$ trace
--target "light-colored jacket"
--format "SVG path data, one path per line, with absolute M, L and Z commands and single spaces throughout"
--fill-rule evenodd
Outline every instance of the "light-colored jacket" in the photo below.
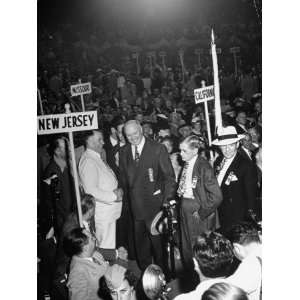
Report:
M 100 265 L 88 259 L 79 257 L 77 256 L 73 256 L 70 267 L 70 272 L 67 285 L 69 292 L 69 300 L 97 300 L 102 299 L 98 296 L 99 284 L 99 280 L 105 273 L 108 267 L 108 264 L 104 263 Z
M 119 218 L 121 213 L 122 206 L 122 202 L 114 202 L 117 198 L 116 194 L 113 192 L 118 186 L 118 182 L 113 171 L 110 168 L 101 158 L 99 154 L 93 150 L 87 149 L 82 155 L 78 164 L 80 182 L 85 192 L 95 197 L 96 201 L 96 217 L 105 220 L 113 221 Z

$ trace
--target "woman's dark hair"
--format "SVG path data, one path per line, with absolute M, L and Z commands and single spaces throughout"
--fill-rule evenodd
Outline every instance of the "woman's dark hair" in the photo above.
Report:
M 74 255 L 79 255 L 83 250 L 84 245 L 88 244 L 88 241 L 89 237 L 83 232 L 84 228 L 78 228 L 75 228 L 68 233 L 65 237 L 63 241 L 63 248 L 66 254 L 70 257 Z

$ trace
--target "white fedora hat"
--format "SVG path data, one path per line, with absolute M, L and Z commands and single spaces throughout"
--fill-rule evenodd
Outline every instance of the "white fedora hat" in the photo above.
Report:
M 218 130 L 216 139 L 212 141 L 212 144 L 217 146 L 221 146 L 231 144 L 237 142 L 245 137 L 243 136 L 245 135 L 238 135 L 235 127 L 233 126 L 226 126 L 228 127 L 223 127 L 219 129 Z

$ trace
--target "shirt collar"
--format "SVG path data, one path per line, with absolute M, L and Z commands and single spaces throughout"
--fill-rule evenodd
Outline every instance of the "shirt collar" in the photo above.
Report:
M 193 157 L 188 161 L 187 162 L 189 166 L 194 165 L 194 164 L 196 161 L 198 157 L 198 154 Z
M 99 158 L 100 157 L 101 158 L 100 154 L 97 152 L 89 148 L 88 149 L 87 147 L 86 152 L 95 157 Z
M 146 141 L 144 136 L 143 136 L 141 141 L 140 144 L 137 145 L 138 150 L 141 155 L 141 152 L 144 146 L 145 142 Z M 135 145 L 131 145 L 131 146 L 133 150 L 134 152 L 135 150 Z

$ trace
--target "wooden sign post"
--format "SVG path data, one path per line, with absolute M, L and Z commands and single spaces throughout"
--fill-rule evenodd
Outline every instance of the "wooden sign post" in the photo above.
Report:
M 179 56 L 182 69 L 182 81 L 184 82 L 185 75 L 184 72 L 185 74 L 184 61 L 184 50 L 182 49 L 181 48 L 178 52 Z
M 198 58 L 198 65 L 200 69 L 201 67 L 201 56 L 203 53 L 203 49 L 195 49 L 194 54 L 195 52 L 195 56 L 196 54 Z
M 73 85 L 70 86 L 71 95 L 72 97 L 81 95 L 79 96 L 81 97 L 82 111 L 85 111 L 85 108 L 83 95 L 86 94 L 90 94 L 92 91 L 91 87 L 91 83 L 90 82 L 86 83 L 81 83 L 81 79 L 80 79 L 78 80 L 79 84 Z
M 153 56 L 153 52 L 151 51 L 149 52 L 147 52 L 147 56 L 149 60 L 150 68 L 150 75 L 152 79 L 153 76 L 153 64 L 152 60 Z
M 220 128 L 222 128 L 222 116 L 221 112 L 220 95 L 220 88 L 218 74 L 218 66 L 217 53 L 218 53 L 215 42 L 213 30 L 212 29 L 211 36 L 211 52 L 213 65 L 214 83 L 215 104 L 215 129 Z
M 41 90 L 37 89 L 38 93 L 38 96 L 40 108 L 41 114 L 44 115 L 44 113 L 42 101 L 40 91 Z
M 211 100 L 214 100 L 214 87 L 213 85 L 205 87 L 205 82 L 203 79 L 201 82 L 202 88 L 196 89 L 194 91 L 194 96 L 195 102 L 196 104 L 203 103 L 204 103 L 205 111 L 205 116 L 207 127 L 208 138 L 209 146 L 211 146 L 211 141 L 212 141 L 211 137 L 211 133 L 209 115 L 207 102 Z M 212 152 L 210 149 L 210 158 L 213 162 L 213 157 L 214 157 Z
M 140 73 L 139 58 L 139 54 L 140 53 L 136 52 L 132 54 L 132 58 L 135 59 L 136 59 L 136 63 L 137 75 Z
M 238 75 L 237 59 L 237 55 L 236 54 L 240 52 L 240 47 L 233 47 L 231 48 L 230 49 L 230 53 L 234 54 L 233 55 L 234 60 L 235 74 L 236 79 Z
M 89 130 L 98 129 L 98 124 L 97 111 L 79 112 L 71 113 L 70 109 L 70 105 L 68 102 L 65 106 L 66 112 L 65 114 L 58 114 L 38 116 L 37 123 L 37 132 L 39 135 L 52 134 L 63 133 L 68 132 L 69 138 L 71 157 L 73 174 L 75 185 L 75 189 L 77 204 L 78 216 L 80 227 L 83 227 L 82 218 L 81 201 L 80 197 L 78 177 L 76 165 L 74 146 L 73 135 L 73 131 L 82 131 Z

